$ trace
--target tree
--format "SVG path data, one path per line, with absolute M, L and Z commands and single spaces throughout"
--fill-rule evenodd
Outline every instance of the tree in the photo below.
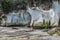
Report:
M 10 12 L 11 11 L 12 11 L 13 6 L 12 2 L 14 1 L 12 0 L 2 0 L 1 3 L 3 12 L 6 14 Z
M 59 20 L 58 24 L 60 25 L 60 17 Z

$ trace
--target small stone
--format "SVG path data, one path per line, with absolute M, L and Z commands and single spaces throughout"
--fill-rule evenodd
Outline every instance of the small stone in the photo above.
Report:
M 50 30 L 49 29 L 48 34 L 52 35 L 55 34 L 56 30 L 56 28 L 54 28 Z

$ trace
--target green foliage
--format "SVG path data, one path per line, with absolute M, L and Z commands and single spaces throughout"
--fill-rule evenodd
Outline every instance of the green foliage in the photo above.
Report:
M 37 3 L 41 3 L 43 1 L 41 0 L 36 0 Z
M 49 24 L 47 23 L 43 24 L 41 24 L 42 27 L 47 28 L 49 27 Z
M 47 28 L 54 25 L 55 23 L 55 22 L 51 24 L 51 23 L 50 19 L 49 22 L 45 22 L 45 20 L 43 20 L 43 24 L 41 24 L 42 27 Z
M 1 26 L 2 19 L 1 17 L 0 20 L 0 24 Z
M 0 18 L 0 23 L 2 21 Z
M 14 1 L 12 0 L 1 0 L 8 3 Z
M 13 6 L 12 2 L 13 4 L 13 0 L 2 0 L 1 4 L 2 2 L 1 6 L 2 4 L 2 9 L 4 13 L 8 13 L 12 10 Z
M 26 6 L 27 6 L 28 2 L 28 0 L 22 0 L 24 1 L 20 2 L 21 5 Z

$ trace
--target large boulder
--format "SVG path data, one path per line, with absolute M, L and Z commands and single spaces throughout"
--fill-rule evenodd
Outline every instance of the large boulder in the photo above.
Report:
M 31 16 L 28 12 L 24 13 L 15 13 L 14 12 L 10 13 L 7 17 L 7 21 L 6 19 L 7 22 L 6 23 L 19 25 L 30 25 L 31 21 Z

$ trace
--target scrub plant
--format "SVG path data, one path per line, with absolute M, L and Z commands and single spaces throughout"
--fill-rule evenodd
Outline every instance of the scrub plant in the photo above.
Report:
M 51 24 L 51 23 L 50 19 L 49 22 L 45 22 L 45 20 L 43 20 L 43 24 L 40 25 L 46 29 L 54 25 L 55 23 L 55 22 Z

